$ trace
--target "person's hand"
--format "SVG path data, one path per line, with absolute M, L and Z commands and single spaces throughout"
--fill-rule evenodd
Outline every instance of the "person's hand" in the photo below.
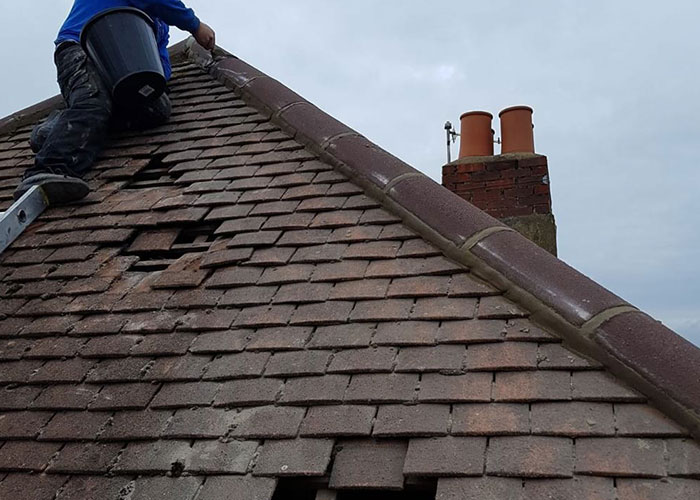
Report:
M 193 34 L 196 41 L 204 48 L 208 50 L 213 50 L 215 47 L 215 33 L 212 28 L 203 22 L 200 22 L 200 26 Z

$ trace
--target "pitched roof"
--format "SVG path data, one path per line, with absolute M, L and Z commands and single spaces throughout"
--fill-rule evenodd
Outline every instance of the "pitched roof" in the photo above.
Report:
M 49 209 L 0 259 L 0 498 L 93 498 L 271 498 L 277 484 L 292 478 L 320 477 L 313 487 L 397 489 L 415 483 L 437 488 L 437 499 L 506 498 L 691 498 L 700 492 L 700 446 L 689 436 L 700 428 L 700 351 L 644 314 L 451 193 L 244 62 L 220 50 L 215 60 L 189 42 L 174 47 L 173 116 L 171 123 L 149 132 L 115 135 L 89 179 L 95 191 L 81 205 Z M 0 121 L 0 207 L 6 208 L 19 174 L 32 160 L 26 142 L 32 123 L 57 104 L 55 100 Z

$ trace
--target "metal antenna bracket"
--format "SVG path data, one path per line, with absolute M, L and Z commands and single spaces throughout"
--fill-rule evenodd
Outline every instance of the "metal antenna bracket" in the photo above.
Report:
M 444 126 L 446 132 L 447 140 L 447 163 L 451 163 L 451 144 L 455 143 L 457 137 L 461 135 L 455 131 L 453 126 L 450 121 L 447 121 Z

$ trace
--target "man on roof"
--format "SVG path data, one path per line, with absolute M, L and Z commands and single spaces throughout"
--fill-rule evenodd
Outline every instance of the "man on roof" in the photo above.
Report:
M 168 96 L 164 94 L 150 105 L 131 112 L 129 116 L 121 116 L 113 109 L 110 91 L 101 79 L 94 64 L 85 53 L 79 42 L 81 30 L 92 17 L 113 7 L 134 7 L 147 13 L 155 22 L 156 37 L 166 79 L 172 74 L 167 47 L 169 39 L 169 25 L 191 33 L 199 44 L 211 51 L 215 45 L 215 33 L 209 26 L 198 19 L 193 10 L 187 7 L 179 0 L 74 0 L 73 6 L 56 39 L 54 56 L 60 89 L 67 109 L 52 112 L 46 121 L 36 127 L 31 134 L 30 143 L 36 156 L 34 165 L 27 169 L 15 193 L 16 200 L 34 185 L 41 185 L 51 204 L 67 203 L 81 199 L 89 193 L 89 186 L 82 178 L 91 168 L 101 150 L 111 125 L 134 128 L 148 128 L 164 123 L 170 117 L 171 105 Z

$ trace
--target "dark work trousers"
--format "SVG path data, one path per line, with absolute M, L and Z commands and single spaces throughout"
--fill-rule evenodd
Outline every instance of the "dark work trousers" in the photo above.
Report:
M 168 96 L 164 94 L 152 104 L 144 108 L 126 110 L 116 109 L 112 102 L 110 92 L 100 77 L 96 67 L 78 43 L 63 43 L 57 49 L 54 57 L 57 68 L 59 86 L 67 107 L 46 123 L 48 130 L 42 131 L 43 143 L 39 145 L 34 166 L 27 170 L 24 176 L 26 178 L 37 173 L 49 172 L 82 177 L 89 171 L 102 149 L 110 128 L 117 129 L 133 128 L 138 129 L 149 128 L 166 122 L 170 116 L 171 104 Z

